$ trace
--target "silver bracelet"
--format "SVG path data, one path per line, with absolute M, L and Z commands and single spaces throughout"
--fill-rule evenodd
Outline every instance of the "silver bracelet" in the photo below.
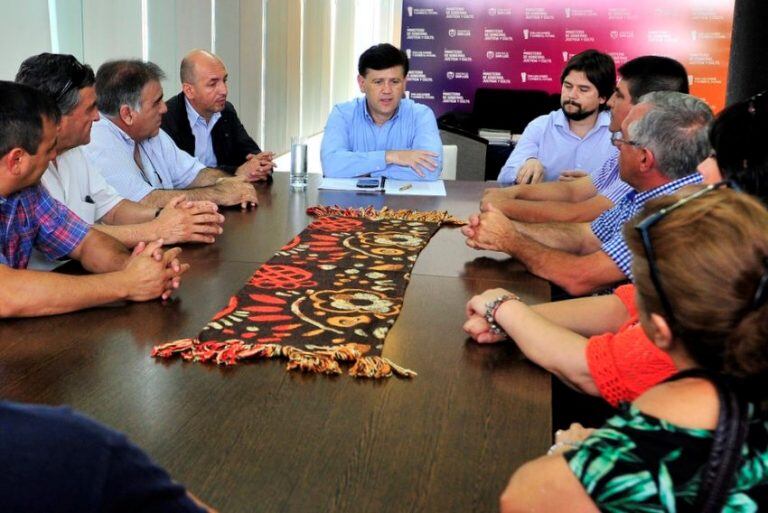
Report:
M 550 447 L 547 452 L 547 455 L 550 456 L 554 454 L 564 447 L 569 447 L 568 451 L 569 450 L 577 449 L 583 444 L 581 442 L 560 441 L 562 442 L 557 442 Z
M 489 325 L 491 333 L 498 335 L 506 335 L 502 328 L 496 323 L 495 316 L 497 311 L 501 305 L 507 301 L 511 300 L 522 301 L 519 297 L 513 294 L 505 294 L 493 300 L 486 303 L 485 319 Z

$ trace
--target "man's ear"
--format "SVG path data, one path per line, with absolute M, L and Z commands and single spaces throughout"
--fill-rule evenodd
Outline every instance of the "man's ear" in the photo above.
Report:
M 365 93 L 364 87 L 365 77 L 361 76 L 363 75 L 358 75 L 357 80 L 360 90 L 361 93 Z
M 642 153 L 640 157 L 640 162 L 641 170 L 645 172 L 655 168 L 655 157 L 653 153 L 650 149 L 643 147 L 644 148 L 639 148 Z
M 194 99 L 194 89 L 192 85 L 193 84 L 186 83 L 182 83 L 182 91 L 187 99 L 192 100 Z
M 130 126 L 132 125 L 134 120 L 133 111 L 128 105 L 121 105 L 119 112 L 120 119 L 127 125 Z
M 660 315 L 655 313 L 651 313 L 649 319 L 653 330 L 652 339 L 655 345 L 666 352 L 669 352 L 672 346 L 674 338 L 672 332 L 666 319 Z
M 18 177 L 21 173 L 21 164 L 23 160 L 27 155 L 27 152 L 20 148 L 13 148 L 0 159 L 5 167 L 9 170 L 10 174 Z

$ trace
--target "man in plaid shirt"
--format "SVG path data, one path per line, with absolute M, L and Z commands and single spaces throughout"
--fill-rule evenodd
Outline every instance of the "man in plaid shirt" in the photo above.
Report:
M 694 170 L 709 154 L 708 128 L 712 117 L 711 109 L 702 101 L 684 93 L 665 91 L 649 93 L 630 111 L 613 139 L 613 144 L 619 148 L 620 178 L 633 187 L 633 191 L 591 223 L 524 223 L 509 220 L 502 212 L 492 206 L 470 218 L 470 224 L 462 228 L 470 247 L 506 252 L 523 263 L 530 272 L 556 284 L 573 296 L 584 295 L 630 279 L 631 255 L 621 232 L 621 227 L 651 199 L 671 193 L 687 185 L 702 182 L 702 176 Z
M 189 266 L 178 261 L 179 248 L 162 252 L 162 240 L 137 245 L 132 255 L 117 239 L 94 230 L 60 203 L 52 198 L 39 181 L 50 160 L 54 158 L 60 112 L 51 98 L 29 87 L 9 82 L 0 82 L 0 284 L 0 317 L 33 316 L 61 313 L 124 299 L 143 301 L 160 297 L 167 299 L 180 282 L 180 276 Z M 79 260 L 85 269 L 97 274 L 76 276 L 28 271 L 26 267 L 33 247 L 53 259 L 67 257 Z

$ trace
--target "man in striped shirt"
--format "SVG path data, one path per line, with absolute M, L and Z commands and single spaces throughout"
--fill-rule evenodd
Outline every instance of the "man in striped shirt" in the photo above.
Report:
M 471 217 L 469 225 L 462 228 L 470 247 L 506 252 L 521 261 L 529 271 L 556 284 L 573 296 L 587 294 L 616 284 L 631 278 L 631 257 L 620 228 L 651 199 L 671 193 L 686 185 L 702 182 L 702 177 L 695 167 L 709 155 L 708 127 L 713 114 L 704 101 L 682 93 L 665 91 L 646 94 L 626 117 L 613 141 L 619 150 L 620 177 L 633 188 L 618 204 L 591 223 L 543 223 L 535 224 L 512 221 L 494 206 Z

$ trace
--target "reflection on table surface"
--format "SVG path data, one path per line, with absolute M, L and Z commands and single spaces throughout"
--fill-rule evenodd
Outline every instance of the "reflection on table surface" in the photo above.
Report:
M 308 511 L 495 511 L 499 494 L 513 470 L 524 461 L 544 453 L 551 433 L 549 376 L 523 359 L 513 345 L 480 346 L 468 341 L 461 330 L 466 300 L 473 294 L 497 285 L 510 288 L 532 303 L 548 300 L 549 287 L 506 257 L 467 248 L 458 228 L 442 228 L 422 253 L 414 269 L 401 314 L 386 341 L 383 355 L 420 373 L 414 380 L 392 379 L 377 381 L 287 373 L 282 362 L 263 361 L 226 368 L 175 361 L 155 361 L 148 355 L 154 344 L 194 335 L 263 262 L 310 222 L 305 207 L 315 204 L 446 210 L 463 218 L 476 211 L 483 183 L 446 182 L 448 197 L 424 198 L 316 191 L 318 177 L 310 175 L 310 187 L 302 193 L 288 190 L 286 175 L 278 174 L 272 186 L 259 186 L 260 206 L 254 211 L 227 210 L 224 234 L 214 246 L 186 246 L 183 257 L 193 265 L 174 300 L 164 303 L 123 304 L 41 319 L 0 321 L 0 396 L 8 400 L 70 405 L 127 434 L 196 494 L 223 512 L 270 511 L 301 512 Z

